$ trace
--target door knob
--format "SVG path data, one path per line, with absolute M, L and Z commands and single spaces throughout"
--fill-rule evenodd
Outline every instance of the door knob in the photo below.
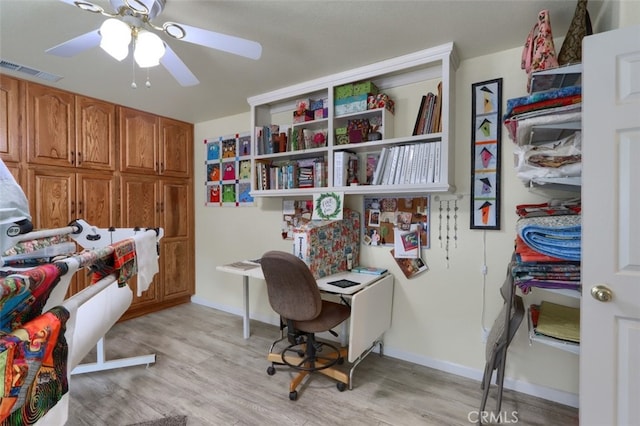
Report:
M 591 290 L 591 293 L 592 297 L 599 301 L 603 302 L 607 302 L 611 300 L 613 298 L 613 294 L 611 290 L 607 287 L 603 285 L 596 285 L 598 286 L 594 286 Z

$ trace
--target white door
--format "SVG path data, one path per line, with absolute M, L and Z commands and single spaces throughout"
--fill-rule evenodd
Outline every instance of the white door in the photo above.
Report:
M 583 42 L 583 169 L 582 204 L 583 211 L 582 256 L 583 291 L 581 303 L 580 398 L 580 426 L 640 425 L 640 25 L 586 37 Z

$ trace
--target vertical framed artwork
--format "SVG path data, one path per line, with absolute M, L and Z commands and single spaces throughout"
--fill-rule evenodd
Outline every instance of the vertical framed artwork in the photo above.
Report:
M 470 229 L 483 229 L 500 230 L 500 172 L 501 162 L 500 158 L 501 126 L 502 78 L 472 84 L 472 113 L 471 166 Z
M 250 194 L 251 184 L 250 133 L 241 133 L 204 140 L 207 153 L 205 164 L 206 169 L 205 196 L 205 206 L 248 206 L 253 205 L 253 198 Z

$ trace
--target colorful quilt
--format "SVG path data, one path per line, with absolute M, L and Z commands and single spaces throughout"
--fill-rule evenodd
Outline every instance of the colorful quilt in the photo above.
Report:
M 0 335 L 0 375 L 2 386 L 0 397 L 0 422 L 4 425 L 27 425 L 34 424 L 68 392 L 67 368 L 66 364 L 68 349 L 64 334 L 69 312 L 60 306 L 32 320 L 8 334 Z
M 580 261 L 581 257 L 581 215 L 565 215 L 563 216 L 555 216 L 524 218 L 520 218 L 517 222 L 516 226 L 518 234 L 527 245 L 538 252 L 547 255 L 570 261 Z

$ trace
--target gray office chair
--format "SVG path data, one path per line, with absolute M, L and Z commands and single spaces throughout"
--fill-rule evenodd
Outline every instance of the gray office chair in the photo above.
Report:
M 496 413 L 500 412 L 502 400 L 504 376 L 506 364 L 506 359 L 508 347 L 521 323 L 524 316 L 524 306 L 522 297 L 515 294 L 515 288 L 510 267 L 500 292 L 504 301 L 503 308 L 494 323 L 487 338 L 486 349 L 486 361 L 483 378 L 481 384 L 483 391 L 480 412 L 485 411 L 487 401 L 489 393 L 494 370 L 496 370 L 496 379 L 495 383 L 497 387 L 496 406 Z
M 339 349 L 334 345 L 316 340 L 315 333 L 330 331 L 350 316 L 350 308 L 343 304 L 322 300 L 316 281 L 305 263 L 292 254 L 279 251 L 271 251 L 264 254 L 260 262 L 265 278 L 270 305 L 281 317 L 281 323 L 286 325 L 289 345 L 280 352 L 274 352 L 275 341 L 267 358 L 273 363 L 266 369 L 269 375 L 275 374 L 275 364 L 285 365 L 300 371 L 291 381 L 289 388 L 289 399 L 296 400 L 298 395 L 297 388 L 304 378 L 312 372 L 319 372 L 332 378 L 338 380 L 337 389 L 344 392 L 349 381 L 348 375 L 334 367 L 337 364 L 342 364 L 347 354 L 347 348 Z

